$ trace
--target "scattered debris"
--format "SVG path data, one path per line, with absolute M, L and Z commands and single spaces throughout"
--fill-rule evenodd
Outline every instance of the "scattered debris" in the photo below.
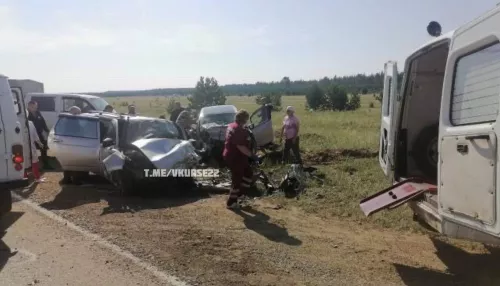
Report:
M 313 152 L 309 152 L 304 154 L 303 158 L 307 161 L 312 163 L 319 164 L 329 163 L 333 161 L 341 159 L 342 157 L 359 158 L 373 158 L 378 156 L 378 152 L 367 149 L 324 149 L 324 150 Z

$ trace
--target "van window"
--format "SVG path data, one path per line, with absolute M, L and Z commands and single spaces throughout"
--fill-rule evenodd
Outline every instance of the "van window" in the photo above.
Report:
M 98 139 L 97 126 L 97 120 L 88 118 L 76 117 L 60 117 L 54 129 L 55 135 L 85 138 L 92 139 Z
M 20 95 L 17 90 L 11 90 L 12 95 L 14 102 L 15 111 L 18 116 L 21 112 L 21 99 Z
M 38 96 L 33 96 L 30 101 L 34 101 L 38 103 L 38 110 L 42 112 L 45 111 L 49 111 L 47 112 L 54 111 L 55 111 L 55 102 L 54 97 Z
M 483 48 L 460 58 L 456 61 L 451 101 L 451 121 L 453 125 L 464 125 L 490 122 L 494 122 L 498 115 L 499 107 L 500 85 L 500 42 Z
M 77 98 L 65 97 L 67 98 L 63 98 L 63 110 L 64 112 L 68 112 L 71 107 L 76 106 L 80 108 L 83 113 L 84 111 L 84 113 L 94 109 L 85 99 Z

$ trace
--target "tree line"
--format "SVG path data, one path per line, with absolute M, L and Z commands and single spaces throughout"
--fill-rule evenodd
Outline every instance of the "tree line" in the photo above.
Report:
M 323 90 L 326 90 L 333 85 L 339 86 L 349 94 L 359 93 L 357 94 L 380 93 L 383 88 L 383 72 L 366 75 L 367 74 L 361 74 L 346 76 L 325 77 L 318 80 L 292 80 L 288 77 L 283 77 L 280 81 L 266 82 L 257 82 L 253 84 L 232 84 L 220 86 L 220 91 L 225 95 L 233 95 L 248 96 L 279 93 L 285 95 L 291 95 L 306 94 L 314 87 L 318 87 Z M 127 91 L 108 91 L 100 93 L 88 93 L 104 97 L 129 96 L 161 96 L 178 95 L 183 96 L 188 95 L 192 95 L 196 92 L 197 88 L 165 88 L 145 90 Z M 402 78 L 402 74 L 400 74 L 400 79 Z

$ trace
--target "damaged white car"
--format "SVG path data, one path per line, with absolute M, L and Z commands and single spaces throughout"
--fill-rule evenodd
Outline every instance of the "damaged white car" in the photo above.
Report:
M 222 154 L 224 146 L 226 131 L 227 127 L 230 123 L 234 122 L 237 109 L 234 105 L 220 105 L 201 108 L 197 123 L 197 132 L 198 140 L 204 143 L 211 148 L 209 154 L 209 158 L 215 160 L 219 166 L 223 166 Z M 274 145 L 274 132 L 271 117 L 272 105 L 264 105 L 259 108 L 250 115 L 249 124 L 248 128 L 253 134 L 255 140 L 256 148 L 260 149 L 270 147 Z

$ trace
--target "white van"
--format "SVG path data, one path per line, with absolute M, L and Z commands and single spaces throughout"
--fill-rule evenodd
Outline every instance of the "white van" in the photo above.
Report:
M 27 186 L 28 182 L 24 177 L 24 153 L 29 152 L 23 148 L 23 135 L 21 123 L 19 121 L 11 91 L 7 77 L 0 75 L 0 152 L 3 162 L 0 166 L 0 214 L 10 211 L 12 206 L 12 200 L 10 190 L 16 188 Z
M 440 232 L 451 237 L 468 239 L 486 243 L 500 244 L 500 194 L 498 186 L 500 177 L 498 143 L 500 129 L 500 6 L 454 31 L 436 38 L 411 54 L 405 62 L 403 80 L 400 91 L 397 90 L 398 69 L 395 62 L 386 63 L 382 108 L 379 161 L 383 170 L 394 182 L 393 186 L 361 201 L 360 207 L 367 216 L 383 209 L 392 209 L 408 202 L 417 219 L 425 222 Z
M 58 120 L 58 115 L 63 112 L 68 112 L 70 107 L 77 106 L 81 108 L 83 113 L 84 112 L 92 110 L 99 111 L 103 111 L 108 104 L 108 102 L 102 98 L 97 96 L 81 94 L 72 94 L 50 93 L 28 93 L 25 99 L 27 104 L 30 101 L 36 101 L 38 104 L 38 108 L 45 120 L 49 129 L 50 130 Z

